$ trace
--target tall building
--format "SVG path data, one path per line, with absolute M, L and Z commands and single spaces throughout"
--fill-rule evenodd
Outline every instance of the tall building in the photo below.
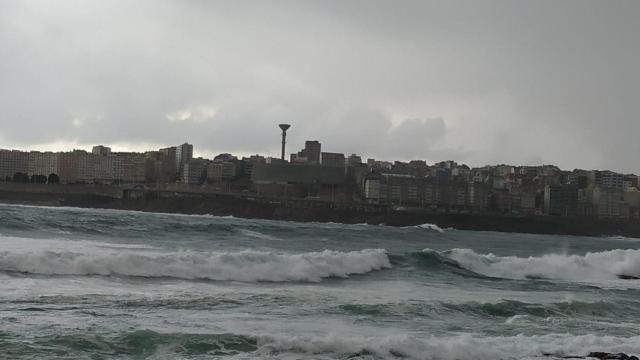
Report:
M 163 148 L 159 150 L 158 160 L 162 162 L 160 166 L 162 170 L 161 171 L 160 179 L 170 182 L 174 182 L 180 179 L 181 175 L 178 171 L 177 163 L 176 158 L 177 147 L 173 146 L 174 147 Z
M 184 164 L 188 163 L 193 157 L 193 144 L 184 143 L 184 144 L 177 146 L 175 151 L 176 167 L 180 174 L 184 168 Z
M 313 140 L 307 140 L 305 143 L 305 148 L 300 151 L 296 154 L 296 153 L 291 154 L 291 162 L 311 164 L 320 165 L 321 149 L 321 145 L 319 141 Z

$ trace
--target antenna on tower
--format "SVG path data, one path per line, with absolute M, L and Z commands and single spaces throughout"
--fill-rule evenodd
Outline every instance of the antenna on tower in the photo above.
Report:
M 286 138 L 286 134 L 287 130 L 292 126 L 289 124 L 279 124 L 279 127 L 282 131 L 282 141 L 281 156 L 281 160 L 285 161 L 285 150 Z

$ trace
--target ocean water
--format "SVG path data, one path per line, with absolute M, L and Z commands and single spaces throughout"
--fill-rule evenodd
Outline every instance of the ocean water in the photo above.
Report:
M 640 281 L 618 279 L 618 275 L 640 276 L 640 240 L 620 237 L 597 238 L 463 231 L 428 225 L 402 228 L 382 226 L 306 223 L 84 209 L 0 205 L 0 359 L 485 359 L 551 359 L 597 351 L 640 353 Z

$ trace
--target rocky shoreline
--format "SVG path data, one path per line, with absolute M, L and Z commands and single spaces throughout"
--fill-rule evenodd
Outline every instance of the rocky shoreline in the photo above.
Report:
M 592 352 L 584 356 L 560 356 L 553 354 L 544 354 L 545 356 L 566 359 L 589 359 L 610 360 L 639 360 L 637 356 L 632 355 L 628 355 L 624 353 L 618 353 L 596 352 Z

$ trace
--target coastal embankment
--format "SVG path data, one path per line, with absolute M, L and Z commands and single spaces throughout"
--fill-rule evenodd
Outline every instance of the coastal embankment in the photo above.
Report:
M 166 213 L 199 214 L 307 222 L 330 222 L 350 224 L 363 223 L 396 226 L 412 226 L 429 223 L 437 225 L 441 228 L 453 228 L 461 230 L 592 236 L 617 236 L 640 237 L 640 223 L 631 221 L 598 220 L 590 218 L 576 218 L 545 216 L 534 216 L 522 217 L 497 214 L 449 212 L 442 210 L 400 207 L 350 202 L 337 202 L 315 199 L 275 198 L 246 193 L 231 193 L 210 191 L 202 188 L 182 189 L 162 189 L 132 188 L 98 185 L 54 185 L 2 183 L 0 187 L 0 202 L 30 205 L 83 207 L 88 208 L 104 208 Z

